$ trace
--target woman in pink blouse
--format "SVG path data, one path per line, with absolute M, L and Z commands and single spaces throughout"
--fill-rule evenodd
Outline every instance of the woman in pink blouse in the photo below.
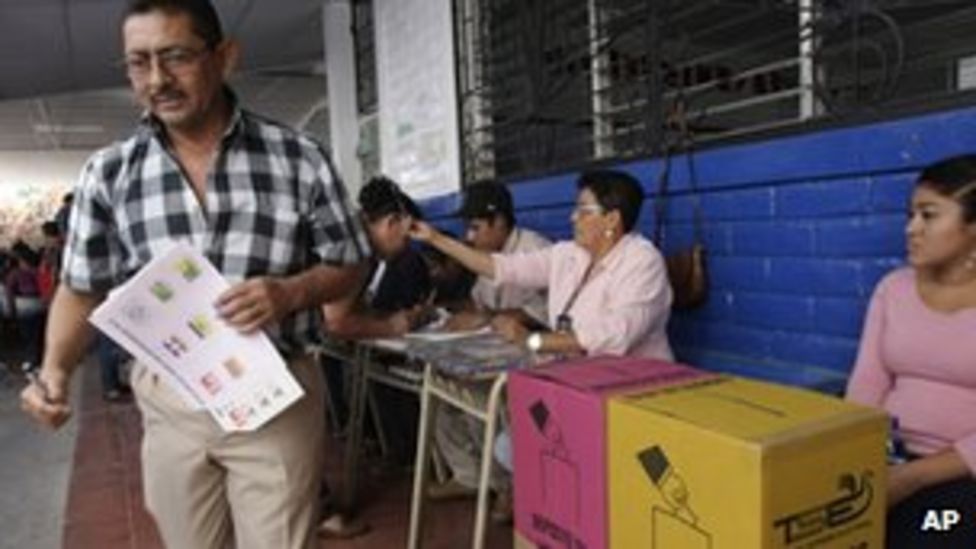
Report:
M 651 242 L 634 232 L 644 195 L 638 182 L 627 173 L 604 170 L 586 172 L 580 176 L 576 204 L 571 217 L 574 229 L 574 241 L 561 242 L 542 250 L 521 254 L 486 254 L 444 235 L 423 222 L 415 223 L 412 235 L 460 261 L 469 269 L 498 283 L 548 289 L 548 319 L 553 331 L 531 332 L 515 319 L 500 316 L 493 323 L 495 329 L 513 342 L 524 345 L 535 353 L 558 354 L 603 354 L 628 355 L 673 360 L 666 332 L 672 294 L 661 255 Z
M 892 448 L 896 451 L 888 477 L 888 547 L 976 547 L 976 344 L 976 154 L 948 159 L 930 166 L 921 173 L 913 195 L 906 233 L 909 266 L 888 274 L 877 286 L 869 307 L 857 360 L 848 387 L 848 399 L 885 409 L 893 418 Z M 960 513 L 961 522 L 946 532 L 932 527 L 930 510 L 954 509 Z

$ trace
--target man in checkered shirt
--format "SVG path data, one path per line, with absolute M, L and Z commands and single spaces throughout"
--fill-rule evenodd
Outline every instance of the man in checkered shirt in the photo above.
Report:
M 369 248 L 361 228 L 348 209 L 346 194 L 319 145 L 295 132 L 242 110 L 224 82 L 238 56 L 235 43 L 224 39 L 216 12 L 207 0 L 132 0 L 122 20 L 126 73 L 145 114 L 133 136 L 93 154 L 76 187 L 60 287 L 51 307 L 46 353 L 38 381 L 22 392 L 22 406 L 41 423 L 56 429 L 70 417 L 67 386 L 93 335 L 86 319 L 104 296 L 177 241 L 188 241 L 206 255 L 233 285 L 215 304 L 218 314 L 243 333 L 267 331 L 307 395 L 256 432 L 224 434 L 205 411 L 193 409 L 165 383 L 137 364 L 132 385 L 144 417 L 143 466 L 145 500 L 168 548 L 183 549 L 225 547 L 232 540 L 241 548 L 302 548 L 314 546 L 315 502 L 322 472 L 323 420 L 321 373 L 303 351 L 319 329 L 318 307 L 356 289 Z

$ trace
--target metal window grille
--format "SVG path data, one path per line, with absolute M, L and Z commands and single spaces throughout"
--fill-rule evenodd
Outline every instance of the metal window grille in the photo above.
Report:
M 899 116 L 903 113 L 974 102 L 976 83 L 976 3 L 961 1 L 901 0 L 454 0 L 457 28 L 463 171 L 466 182 L 491 176 L 511 180 L 594 163 L 657 155 L 679 133 L 702 146 L 823 127 Z
M 359 116 L 359 131 L 357 152 L 361 167 L 361 173 L 364 183 L 374 176 L 380 175 L 380 146 L 378 132 L 378 88 L 375 33 L 374 10 L 373 0 L 353 0 L 352 25 L 356 76 L 357 109 Z
M 357 106 L 360 115 L 368 115 L 376 112 L 378 104 L 375 41 L 375 33 L 372 0 L 355 0 L 353 4 L 352 19 L 352 27 L 356 74 Z

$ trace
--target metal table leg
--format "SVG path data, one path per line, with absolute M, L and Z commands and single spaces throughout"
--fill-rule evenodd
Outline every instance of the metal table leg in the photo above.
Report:
M 431 393 L 431 384 L 432 368 L 428 363 L 424 369 L 424 375 L 420 398 L 420 412 L 413 487 L 411 502 L 410 520 L 408 538 L 408 549 L 417 549 L 421 546 L 422 531 L 423 507 L 428 477 L 428 462 L 430 455 L 430 448 L 432 427 L 431 423 L 436 416 L 437 400 Z
M 351 400 L 349 405 L 350 413 L 348 421 L 349 435 L 346 442 L 343 476 L 343 508 L 348 511 L 354 510 L 358 499 L 358 479 L 366 406 L 366 392 L 368 380 L 366 374 L 366 369 L 369 358 L 369 351 L 365 346 L 357 345 L 354 352 Z
M 480 479 L 474 531 L 472 542 L 472 549 L 483 549 L 485 541 L 486 522 L 488 511 L 488 498 L 498 418 L 502 392 L 506 382 L 507 376 L 503 373 L 495 379 L 491 388 L 484 419 L 484 438 L 482 448 Z

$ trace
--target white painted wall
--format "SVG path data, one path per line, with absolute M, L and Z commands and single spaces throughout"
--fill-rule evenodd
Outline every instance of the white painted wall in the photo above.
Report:
M 460 166 L 453 11 L 451 0 L 399 0 L 373 2 L 375 30 L 381 171 L 397 182 L 406 193 L 416 200 L 455 193 L 460 189 Z

